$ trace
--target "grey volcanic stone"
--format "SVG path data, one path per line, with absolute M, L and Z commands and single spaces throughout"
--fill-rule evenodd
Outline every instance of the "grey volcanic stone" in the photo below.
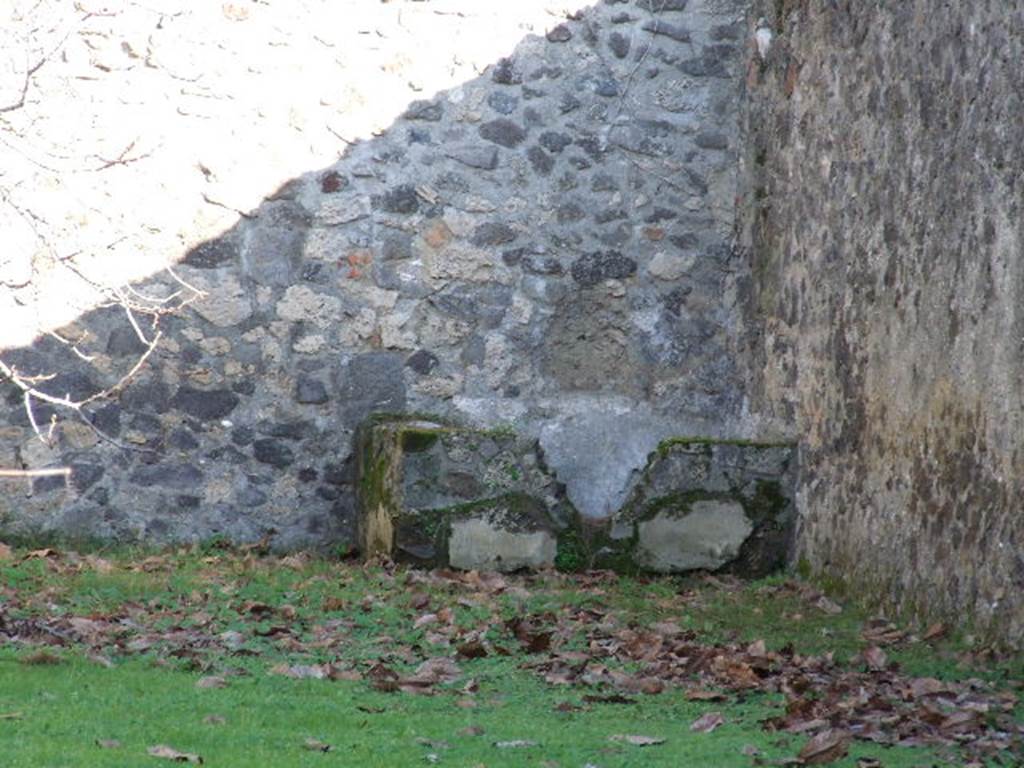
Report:
M 296 383 L 296 387 L 295 398 L 297 402 L 305 404 L 322 404 L 328 402 L 329 398 L 326 387 L 321 381 L 307 376 L 300 376 Z
M 636 273 L 637 266 L 635 261 L 618 251 L 611 250 L 588 253 L 582 256 L 573 263 L 571 269 L 571 275 L 576 282 L 585 287 L 595 285 L 608 278 L 623 279 L 631 276 Z
M 374 198 L 374 206 L 386 212 L 408 214 L 414 213 L 419 209 L 420 201 L 413 184 L 403 184 L 395 187 L 383 195 Z
M 172 447 L 182 451 L 190 451 L 200 447 L 200 442 L 192 432 L 187 429 L 180 428 L 172 431 L 168 439 L 168 444 Z
M 547 32 L 546 38 L 549 42 L 558 43 L 562 43 L 567 42 L 572 39 L 573 35 L 567 24 L 559 24 Z
M 727 136 L 722 133 L 714 131 L 707 131 L 699 133 L 695 138 L 694 141 L 699 148 L 721 150 L 727 149 L 729 144 Z
M 290 440 L 302 440 L 315 434 L 314 426 L 312 422 L 305 420 L 296 420 L 294 421 L 286 421 L 276 422 L 262 421 L 257 425 L 259 433 Z
M 239 504 L 246 507 L 252 508 L 261 506 L 267 502 L 268 498 L 267 494 L 260 490 L 251 486 L 245 486 L 235 497 Z
M 368 352 L 354 357 L 345 368 L 341 380 L 340 400 L 345 422 L 353 428 L 363 421 L 367 415 L 375 411 L 398 413 L 404 410 L 406 403 L 406 392 L 403 373 L 404 365 L 404 355 L 393 352 Z
M 637 6 L 645 10 L 658 13 L 663 12 L 684 11 L 688 4 L 689 0 L 636 0 Z
M 311 218 L 300 205 L 289 201 L 268 203 L 248 232 L 244 242 L 242 263 L 247 269 L 248 275 L 260 283 L 281 287 L 291 285 L 302 256 L 302 251 Z
M 443 106 L 439 103 L 426 100 L 419 100 L 411 103 L 402 115 L 405 119 L 412 120 L 419 120 L 435 122 L 442 120 L 444 112 Z
M 127 411 L 145 411 L 157 413 L 163 413 L 168 410 L 170 397 L 169 389 L 165 382 L 158 380 L 137 381 L 130 384 L 120 395 L 120 405 Z
M 492 70 L 492 82 L 503 85 L 517 85 L 522 83 L 522 76 L 512 58 L 501 58 L 494 66 Z
M 469 167 L 487 170 L 494 170 L 498 165 L 498 150 L 494 147 L 490 147 L 478 145 L 464 145 L 446 147 L 446 152 L 449 157 Z
M 86 491 L 102 478 L 106 470 L 104 466 L 99 464 L 82 462 L 73 462 L 69 465 L 72 471 L 71 482 L 77 492 L 82 493 Z
M 531 146 L 527 152 L 527 157 L 533 167 L 534 171 L 542 175 L 549 175 L 555 164 L 555 160 L 549 155 L 539 146 Z
M 154 486 L 178 490 L 193 490 L 201 486 L 204 476 L 202 471 L 192 464 L 162 463 L 151 465 L 141 465 L 132 472 L 129 479 L 134 484 L 145 487 Z
M 201 243 L 190 250 L 182 261 L 185 265 L 199 269 L 215 269 L 236 264 L 240 257 L 240 252 L 236 242 L 230 238 L 219 238 Z
M 497 119 L 481 124 L 478 131 L 480 136 L 486 140 L 507 148 L 513 148 L 519 145 L 526 137 L 526 132 L 524 128 L 516 123 L 505 118 L 497 118 Z
M 654 35 L 666 36 L 679 42 L 690 42 L 691 37 L 689 31 L 683 28 L 660 19 L 654 19 L 643 24 L 643 29 Z
M 433 371 L 439 364 L 439 360 L 436 355 L 429 351 L 424 349 L 420 349 L 413 353 L 406 361 L 406 365 L 420 375 L 427 375 Z
M 630 38 L 617 31 L 613 31 L 608 38 L 608 46 L 616 57 L 621 59 L 627 56 L 630 50 L 631 45 Z
M 253 455 L 257 461 L 279 468 L 289 467 L 294 461 L 295 457 L 293 450 L 286 444 L 280 440 L 269 438 L 264 438 L 253 441 Z
M 229 415 L 239 403 L 239 397 L 229 390 L 220 389 L 216 390 L 201 390 L 186 386 L 181 386 L 171 400 L 171 406 L 201 421 L 207 421 L 223 419 Z
M 546 149 L 551 152 L 556 154 L 561 152 L 573 142 L 573 138 L 568 134 L 555 131 L 544 131 L 539 138 L 539 143 Z
M 467 320 L 481 323 L 488 327 L 494 327 L 500 322 L 512 300 L 512 291 L 506 286 L 493 284 L 483 285 L 467 285 L 455 284 L 431 299 L 432 303 L 446 313 Z
M 381 241 L 381 254 L 383 259 L 390 261 L 407 259 L 412 257 L 412 240 L 411 236 L 405 233 L 397 232 L 385 236 Z
M 121 426 L 120 415 L 121 417 L 121 407 L 116 403 L 108 403 L 94 412 L 91 416 L 91 423 L 107 435 L 112 437 L 116 437 L 120 434 Z
M 500 222 L 486 222 L 474 228 L 471 238 L 472 244 L 479 246 L 490 246 L 499 245 L 510 242 L 515 239 L 517 235 L 515 230 L 508 225 Z
M 517 96 L 505 91 L 494 91 L 488 94 L 487 101 L 488 105 L 497 112 L 504 115 L 510 114 L 516 110 L 519 104 L 519 100 Z
M 106 348 L 107 355 L 121 357 L 137 357 L 144 353 L 147 348 L 133 328 L 128 325 L 114 327 L 109 336 Z

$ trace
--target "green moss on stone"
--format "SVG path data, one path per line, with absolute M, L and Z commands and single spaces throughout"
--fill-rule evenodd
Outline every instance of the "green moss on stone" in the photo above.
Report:
M 755 492 L 752 497 L 745 499 L 737 497 L 737 500 L 741 502 L 748 517 L 757 525 L 764 521 L 781 519 L 781 514 L 788 502 L 782 491 L 782 487 L 778 481 L 758 480 L 756 486 Z
M 591 564 L 591 554 L 583 539 L 579 527 L 572 525 L 558 535 L 556 554 L 554 563 L 557 570 L 564 572 L 576 572 L 588 569 Z
M 422 452 L 428 450 L 436 444 L 443 430 L 420 428 L 404 428 L 401 434 L 402 446 L 402 450 L 408 453 Z
M 733 446 L 757 448 L 793 448 L 797 443 L 785 441 L 757 441 L 748 439 L 732 438 L 719 438 L 699 436 L 679 436 L 665 439 L 658 444 L 654 454 L 663 457 L 675 447 L 687 448 L 702 447 L 709 453 L 715 446 Z
M 689 513 L 693 504 L 700 501 L 735 501 L 742 504 L 743 499 L 731 493 L 713 492 L 698 489 L 689 491 L 673 493 L 646 502 L 633 518 L 636 522 L 651 520 L 662 512 L 671 511 L 677 512 L 677 517 L 682 517 Z

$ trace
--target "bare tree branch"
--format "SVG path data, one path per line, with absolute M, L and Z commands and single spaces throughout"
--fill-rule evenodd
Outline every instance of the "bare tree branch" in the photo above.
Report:
M 56 476 L 70 477 L 72 473 L 71 468 L 65 467 L 59 468 L 31 469 L 6 469 L 0 468 L 0 479 L 5 478 L 26 478 Z
M 0 107 L 0 114 L 13 111 L 20 109 L 24 106 L 32 76 L 47 62 L 47 57 L 43 57 L 34 65 L 27 69 L 25 73 L 21 90 L 18 100 L 6 106 Z

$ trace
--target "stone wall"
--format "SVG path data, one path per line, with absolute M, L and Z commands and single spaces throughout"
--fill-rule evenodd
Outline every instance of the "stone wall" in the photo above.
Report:
M 1017 644 L 1024 635 L 1024 520 L 1018 508 L 1024 485 L 1024 386 L 1024 216 L 1024 125 L 1019 63 L 1024 59 L 1024 4 L 1018 1 L 962 3 L 790 0 L 758 3 L 765 57 L 752 54 L 748 71 L 742 237 L 752 266 L 751 344 L 755 354 L 750 376 L 756 406 L 801 437 L 800 555 L 810 567 L 889 607 L 928 619 L 969 620 Z
M 117 447 L 85 425 L 58 415 L 51 448 L 35 439 L 18 391 L 5 400 L 0 465 L 73 467 L 71 482 L 43 477 L 0 500 L 0 529 L 7 535 L 47 533 L 128 540 L 257 539 L 271 532 L 280 548 L 352 541 L 352 436 L 370 412 L 424 412 L 469 425 L 510 426 L 540 440 L 546 459 L 583 515 L 606 516 L 622 504 L 636 474 L 660 440 L 677 434 L 734 435 L 742 428 L 743 385 L 736 357 L 741 321 L 737 285 L 744 272 L 733 247 L 739 99 L 743 74 L 746 0 L 610 0 L 554 20 L 544 36 L 528 35 L 510 56 L 495 61 L 476 79 L 409 104 L 401 117 L 374 138 L 346 145 L 341 160 L 272 190 L 223 234 L 184 253 L 177 273 L 207 295 L 180 316 L 165 319 L 160 349 L 116 400 L 89 409 L 89 418 Z M 79 359 L 54 337 L 3 355 L 24 373 L 59 374 L 38 386 L 53 395 L 85 396 L 109 383 L 143 351 L 122 313 L 113 308 L 91 313 L 62 331 L 91 359 Z M 140 289 L 159 293 L 176 287 L 156 277 Z M 35 417 L 46 429 L 53 411 L 37 403 Z M 351 70 L 322 75 L 359 77 Z

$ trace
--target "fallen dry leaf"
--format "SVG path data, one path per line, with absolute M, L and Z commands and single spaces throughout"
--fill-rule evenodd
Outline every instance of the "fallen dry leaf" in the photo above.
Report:
M 307 738 L 304 742 L 303 746 L 305 750 L 323 752 L 325 753 L 331 751 L 332 746 L 326 743 L 313 738 Z
M 40 649 L 20 658 L 19 662 L 25 665 L 35 666 L 56 665 L 63 663 L 63 659 L 59 656 L 46 649 Z
M 147 749 L 147 754 L 151 757 L 170 760 L 176 762 L 186 762 L 192 764 L 203 764 L 203 758 L 197 754 L 181 752 L 167 745 L 155 745 Z
M 308 565 L 311 558 L 307 553 L 301 552 L 281 558 L 279 562 L 282 566 L 298 571 L 304 570 Z
M 947 634 L 948 630 L 945 624 L 940 622 L 938 622 L 929 626 L 922 637 L 923 641 L 928 642 L 942 638 Z
M 101 574 L 108 574 L 113 572 L 114 568 L 113 564 L 109 561 L 103 558 L 93 555 L 86 555 L 85 560 L 86 564 L 94 571 Z
M 799 758 L 806 765 L 818 765 L 833 762 L 843 757 L 847 754 L 850 738 L 850 734 L 842 730 L 836 729 L 828 729 L 812 737 L 799 753 Z
M 868 667 L 871 671 L 884 671 L 888 664 L 888 658 L 886 652 L 876 645 L 867 648 L 862 655 Z
M 631 734 L 616 734 L 609 737 L 609 741 L 628 744 L 640 747 L 659 745 L 665 743 L 665 738 Z
M 710 712 L 701 716 L 691 724 L 690 730 L 694 732 L 705 733 L 709 733 L 713 731 L 724 723 L 724 718 L 720 712 Z
M 535 747 L 539 746 L 538 742 L 527 740 L 511 740 L 507 741 L 500 741 L 494 742 L 493 746 L 500 749 L 509 749 Z
M 0 713 L 0 721 L 5 720 L 19 720 L 23 718 L 23 712 L 10 712 L 8 713 Z
M 24 560 L 35 559 L 56 559 L 60 557 L 60 553 L 50 548 L 45 548 L 28 552 L 23 558 Z
M 356 680 L 361 679 L 358 673 L 351 670 L 343 670 L 329 663 L 314 665 L 289 665 L 285 663 L 274 665 L 268 670 L 270 674 L 283 676 L 295 679 L 303 679 Z
M 105 749 L 116 749 L 121 747 L 121 741 L 114 739 L 97 739 L 95 742 L 98 747 Z
M 816 601 L 815 606 L 824 612 L 830 615 L 837 615 L 843 612 L 843 608 L 841 606 L 826 596 L 822 596 Z
M 225 678 L 220 676 L 208 676 L 200 678 L 194 686 L 199 689 L 215 689 L 224 688 L 227 686 L 227 682 Z
M 0 561 L 8 560 L 13 558 L 13 549 L 9 546 L 0 541 Z
M 222 716 L 213 714 L 215 715 L 208 715 L 204 717 L 202 723 L 209 725 L 222 725 L 226 723 L 226 719 Z

